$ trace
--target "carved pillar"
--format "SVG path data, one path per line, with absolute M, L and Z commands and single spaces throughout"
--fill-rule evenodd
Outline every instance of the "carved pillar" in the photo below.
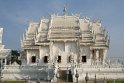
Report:
M 3 65 L 3 59 L 1 59 L 1 65 Z
M 106 48 L 104 51 L 103 49 L 103 64 L 105 64 L 105 63 L 107 52 Z
M 98 64 L 99 58 L 99 50 L 96 50 L 96 64 Z
M 103 49 L 101 49 L 99 54 L 99 58 L 100 64 L 103 64 Z
M 66 55 L 63 57 L 64 60 L 64 57 L 65 57 L 65 58 L 64 62 L 65 60 L 65 64 L 67 64 L 69 59 L 70 54 L 69 51 L 68 47 L 68 43 L 65 39 L 64 42 L 65 47 L 64 45 L 65 49 L 64 55 Z
M 90 54 L 91 66 L 93 63 L 93 55 L 92 50 L 90 50 Z
M 96 60 L 96 50 L 94 49 L 92 49 L 91 54 L 92 54 L 91 58 L 92 60 L 92 64 L 95 64 Z
M 42 57 L 41 50 L 41 46 L 39 46 L 39 57 L 40 61 L 42 58 L 41 55 Z
M 81 52 L 80 41 L 78 37 L 78 40 L 76 41 L 77 45 L 76 43 L 77 47 L 76 51 L 77 49 L 77 52 L 76 63 L 77 65 L 80 61 Z
M 53 46 L 53 42 L 51 40 L 50 42 L 49 49 L 50 51 L 49 56 L 50 54 L 51 61 L 52 63 L 56 63 L 54 62 L 54 58 L 52 57 L 55 57 L 51 55 L 53 55 L 53 48 L 52 50 Z
M 27 64 L 31 63 L 30 62 L 30 57 L 29 50 L 27 50 Z
M 82 63 L 82 55 L 80 55 L 79 58 L 79 63 Z
M 4 62 L 5 66 L 7 63 L 7 59 L 5 59 L 5 64 Z

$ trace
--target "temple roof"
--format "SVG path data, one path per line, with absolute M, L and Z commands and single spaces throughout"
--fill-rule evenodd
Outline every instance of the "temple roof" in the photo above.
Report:
M 90 25 L 91 21 L 90 23 L 90 18 L 86 17 L 82 19 L 80 19 L 80 28 L 82 32 L 87 31 L 91 30 L 90 29 Z
M 35 34 L 36 31 L 38 27 L 38 24 L 40 23 L 32 22 L 29 24 L 29 27 L 27 33 L 30 34 Z
M 54 15 L 56 14 L 51 15 L 51 18 L 47 19 L 46 18 L 42 18 L 40 22 L 32 22 L 30 23 L 27 31 L 26 32 L 26 36 L 27 37 L 23 38 L 23 44 L 27 46 L 32 45 L 40 45 L 44 43 L 45 44 L 49 43 L 51 41 L 62 41 L 66 40 L 69 41 L 73 41 L 79 39 L 80 39 L 80 43 L 83 45 L 93 45 L 93 44 L 97 46 L 98 45 L 109 45 L 107 44 L 106 44 L 108 40 L 109 39 L 105 29 L 102 27 L 101 20 L 89 20 L 91 19 L 87 17 L 81 18 L 77 15 L 67 15 L 67 11 L 65 7 L 63 13 L 65 14 L 61 15 Z
M 79 19 L 75 16 L 52 16 L 52 20 L 51 18 L 52 24 L 51 23 L 52 27 L 75 27 L 80 25 L 78 25 L 78 21 Z
M 49 23 L 48 25 L 49 21 L 48 19 L 42 19 L 40 25 L 40 29 L 41 31 L 46 30 L 44 31 L 48 30 L 49 26 L 48 28 Z

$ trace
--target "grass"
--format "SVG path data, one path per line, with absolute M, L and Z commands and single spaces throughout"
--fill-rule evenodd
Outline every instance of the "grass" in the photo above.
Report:
M 116 81 L 112 80 L 107 80 L 107 83 L 124 83 L 124 80 L 114 80 Z

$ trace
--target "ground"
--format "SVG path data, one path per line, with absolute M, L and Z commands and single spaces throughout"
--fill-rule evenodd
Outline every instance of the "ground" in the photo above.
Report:
M 124 80 L 114 80 L 116 81 L 112 80 L 107 80 L 107 83 L 124 83 Z M 24 81 L 3 81 L 5 82 L 1 82 L 4 83 L 27 83 Z M 104 81 L 100 80 L 96 83 L 104 83 L 102 82 Z M 89 83 L 94 83 L 93 79 L 92 81 L 87 82 Z M 86 83 L 84 80 L 82 83 Z M 48 83 L 46 82 L 41 82 L 44 83 Z M 64 83 L 66 82 L 62 82 L 60 83 Z M 71 83 L 73 82 L 68 82 Z M 81 83 L 80 81 L 79 83 Z
M 3 81 L 5 82 L 1 82 L 4 83 L 27 83 L 24 81 Z

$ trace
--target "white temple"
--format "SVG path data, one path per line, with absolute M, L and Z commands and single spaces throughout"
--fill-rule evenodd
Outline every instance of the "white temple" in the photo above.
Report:
M 64 15 L 51 15 L 51 18 L 49 19 L 42 18 L 40 22 L 31 22 L 29 25 L 28 29 L 27 29 L 25 34 L 21 43 L 21 45 L 25 52 L 26 52 L 27 64 L 35 64 L 38 62 L 37 61 L 43 65 L 50 63 L 55 63 L 53 64 L 58 65 L 61 67 L 66 67 L 71 65 L 71 63 L 79 65 L 97 65 L 99 64 L 104 65 L 105 63 L 106 58 L 108 49 L 109 47 L 109 37 L 107 32 L 103 26 L 102 25 L 100 20 L 89 20 L 91 19 L 87 17 L 81 18 L 78 16 L 74 15 L 70 16 L 65 13 Z
M 67 67 L 70 68 L 73 66 L 74 66 L 76 70 L 77 67 L 83 68 L 83 66 L 98 65 L 105 65 L 105 64 L 107 53 L 109 46 L 109 37 L 107 32 L 103 26 L 102 25 L 100 20 L 91 20 L 91 19 L 87 17 L 81 18 L 79 16 L 75 15 L 67 15 L 65 10 L 63 15 L 51 15 L 51 17 L 50 19 L 42 18 L 40 22 L 31 22 L 23 37 L 23 40 L 21 41 L 21 45 L 26 54 L 26 60 L 28 65 L 35 65 L 39 64 L 43 66 L 43 65 L 54 64 L 56 68 L 58 68 L 58 66 L 61 71 L 67 70 Z
M 98 80 L 99 79 L 123 79 L 124 77 L 124 65 L 122 64 L 115 65 L 111 65 L 107 59 L 107 52 L 109 48 L 109 43 L 110 39 L 108 33 L 104 27 L 103 26 L 100 20 L 91 20 L 90 18 L 86 17 L 82 18 L 77 15 L 67 15 L 66 11 L 66 7 L 64 10 L 64 14 L 62 15 L 51 15 L 50 19 L 44 18 L 42 18 L 40 22 L 30 22 L 28 28 L 25 32 L 21 41 L 21 46 L 24 51 L 22 55 L 23 59 L 22 60 L 22 65 L 18 65 L 15 63 L 11 65 L 6 65 L 3 71 L 3 76 L 2 80 L 22 80 L 26 79 L 33 80 L 41 80 L 39 81 L 47 80 L 51 80 L 52 82 L 56 82 L 57 80 L 57 75 L 59 79 L 59 81 L 65 81 L 67 76 L 66 71 L 70 71 L 68 73 L 68 77 L 69 81 L 77 82 L 75 77 L 77 69 L 77 71 L 79 75 L 79 81 L 85 80 L 86 73 L 88 73 L 89 79 L 94 79 L 95 74 L 96 75 Z

